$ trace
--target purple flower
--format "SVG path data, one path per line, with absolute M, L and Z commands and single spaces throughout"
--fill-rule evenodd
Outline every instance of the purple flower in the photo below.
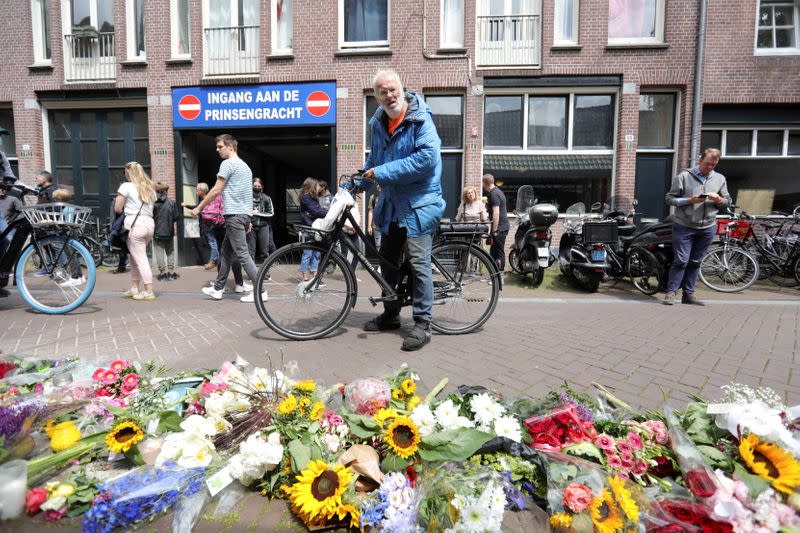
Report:
M 565 392 L 561 392 L 559 395 L 559 403 L 562 405 L 574 404 L 576 406 L 577 414 L 580 420 L 584 421 L 593 422 L 594 418 L 592 410 L 586 405 L 582 403 Z
M 26 420 L 30 417 L 38 415 L 42 407 L 41 403 L 33 402 L 28 402 L 24 403 L 15 403 L 9 406 L 0 407 L 0 434 L 7 444 L 14 439 L 22 428 Z

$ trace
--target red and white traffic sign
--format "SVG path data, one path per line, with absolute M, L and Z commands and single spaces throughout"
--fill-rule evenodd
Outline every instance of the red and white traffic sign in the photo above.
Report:
M 178 112 L 181 117 L 186 120 L 192 120 L 198 117 L 201 112 L 201 104 L 199 99 L 195 96 L 190 94 L 191 95 L 186 95 L 181 98 L 178 103 Z
M 331 102 L 329 97 L 324 91 L 314 91 L 307 97 L 306 106 L 307 111 L 314 117 L 322 117 L 328 112 L 331 106 Z

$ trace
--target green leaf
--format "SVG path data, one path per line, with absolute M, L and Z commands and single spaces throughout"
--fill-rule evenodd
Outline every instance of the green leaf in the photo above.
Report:
M 381 463 L 381 471 L 386 472 L 404 472 L 413 462 L 409 459 L 404 459 L 393 453 L 389 453 Z
M 311 459 L 311 451 L 310 447 L 305 445 L 299 440 L 293 440 L 288 443 L 287 447 L 291 458 L 292 466 L 292 470 L 298 473 L 303 470 Z
M 161 412 L 159 419 L 159 423 L 157 427 L 157 433 L 170 432 L 177 432 L 181 431 L 180 425 L 183 419 L 177 412 L 170 410 Z
M 350 428 L 351 432 L 358 437 L 364 439 L 371 438 L 379 432 L 380 427 L 376 421 L 370 417 L 354 414 L 345 414 L 344 418 Z
M 494 436 L 471 428 L 453 430 L 433 433 L 422 438 L 419 448 L 420 458 L 427 462 L 449 461 L 464 461 L 474 454 L 487 442 Z
M 563 452 L 570 455 L 595 458 L 598 462 L 602 462 L 602 454 L 599 448 L 590 442 L 582 442 L 574 444 L 562 448 Z
M 573 516 L 572 529 L 576 533 L 592 533 L 594 530 L 592 521 L 590 516 L 586 513 L 581 513 Z
M 746 468 L 737 462 L 734 467 L 734 478 L 740 480 L 748 487 L 749 497 L 753 502 L 761 493 L 770 488 L 770 483 L 764 479 L 747 471 Z

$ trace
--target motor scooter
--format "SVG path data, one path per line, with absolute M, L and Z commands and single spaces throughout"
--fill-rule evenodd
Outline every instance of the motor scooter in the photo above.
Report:
M 618 224 L 614 221 L 590 219 L 582 202 L 578 202 L 567 209 L 564 225 L 565 231 L 561 238 L 559 245 L 559 257 L 560 269 L 565 276 L 574 278 L 582 287 L 592 292 L 596 292 L 609 266 L 606 247 L 609 244 L 616 244 L 618 240 Z M 599 211 L 602 205 L 598 202 L 592 205 L 591 212 Z
M 523 276 L 532 275 L 534 285 L 538 286 L 542 282 L 545 270 L 554 262 L 555 258 L 551 256 L 550 245 L 552 238 L 550 227 L 558 219 L 558 210 L 553 204 L 545 203 L 537 204 L 532 186 L 524 185 L 518 189 L 515 211 L 518 218 L 518 224 L 513 243 L 508 256 L 509 264 L 514 272 Z

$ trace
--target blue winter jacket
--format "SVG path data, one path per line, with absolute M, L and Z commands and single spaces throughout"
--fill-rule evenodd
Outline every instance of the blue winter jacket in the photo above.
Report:
M 441 188 L 441 142 L 435 127 L 430 109 L 420 96 L 414 93 L 406 93 L 405 98 L 409 105 L 404 119 L 390 137 L 388 133 L 388 118 L 384 111 L 379 107 L 369 122 L 372 134 L 370 155 L 365 163 L 364 169 L 374 168 L 375 179 L 381 187 L 381 193 L 373 214 L 375 223 L 385 235 L 393 221 L 406 228 L 408 236 L 415 237 L 433 234 L 443 214 L 446 205 Z

